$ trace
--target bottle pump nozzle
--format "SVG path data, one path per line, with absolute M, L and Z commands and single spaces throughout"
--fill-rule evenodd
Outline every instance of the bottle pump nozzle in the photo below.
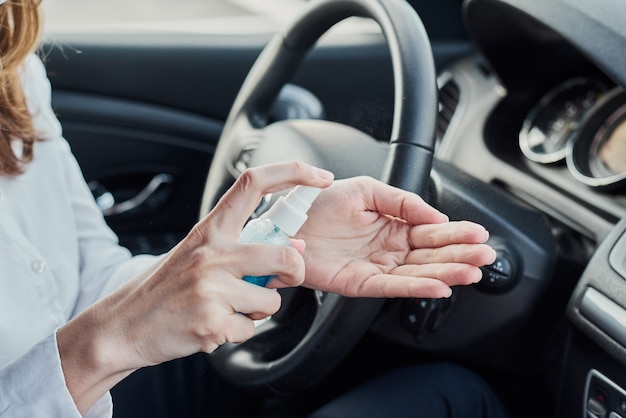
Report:
M 286 233 L 291 236 L 295 235 L 305 222 L 307 218 L 306 214 L 313 202 L 322 190 L 314 187 L 298 185 L 285 196 L 281 196 L 277 202 L 261 217 L 268 218 L 277 226 Z

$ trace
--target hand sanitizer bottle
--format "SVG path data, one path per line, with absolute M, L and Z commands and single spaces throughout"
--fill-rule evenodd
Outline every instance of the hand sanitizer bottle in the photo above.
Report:
M 275 204 L 265 213 L 262 216 L 247 223 L 243 229 L 240 236 L 240 241 L 244 243 L 255 242 L 261 242 L 282 245 L 290 245 L 290 237 L 295 235 L 305 222 L 307 218 L 306 214 L 314 200 L 317 198 L 321 190 L 318 188 L 300 185 L 291 190 L 286 197 L 281 196 Z M 243 280 L 262 286 L 266 286 L 273 276 L 268 275 L 264 276 L 244 276 Z

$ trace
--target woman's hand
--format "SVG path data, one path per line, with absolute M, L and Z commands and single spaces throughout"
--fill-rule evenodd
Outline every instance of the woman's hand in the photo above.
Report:
M 243 173 L 210 213 L 196 225 L 190 233 L 153 268 L 89 308 L 58 331 L 57 338 L 66 383 L 80 411 L 84 412 L 115 384 L 136 369 L 200 352 L 211 352 L 223 343 L 247 341 L 254 333 L 253 319 L 259 319 L 275 313 L 280 307 L 280 296 L 276 291 L 244 282 L 241 278 L 245 275 L 276 275 L 278 281 L 290 287 L 303 283 L 305 270 L 303 259 L 297 250 L 291 247 L 262 244 L 240 244 L 239 239 L 241 230 L 263 195 L 301 184 L 324 188 L 332 183 L 332 174 L 301 163 L 285 163 L 254 168 Z
M 449 222 L 447 217 L 423 201 L 419 196 L 387 185 L 371 178 L 361 177 L 335 182 L 332 186 L 322 192 L 309 211 L 309 218 L 298 235 L 307 245 L 304 253 L 306 268 L 305 286 L 321 290 L 336 292 L 346 296 L 381 297 L 418 297 L 437 298 L 451 296 L 451 286 L 475 283 L 482 277 L 479 266 L 490 264 L 495 260 L 495 251 L 485 243 L 489 235 L 483 226 L 470 222 Z

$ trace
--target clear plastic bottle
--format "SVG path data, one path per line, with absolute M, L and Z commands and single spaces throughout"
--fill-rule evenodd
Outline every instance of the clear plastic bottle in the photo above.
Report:
M 269 210 L 260 217 L 247 223 L 243 229 L 240 236 L 240 241 L 244 243 L 248 242 L 261 242 L 282 245 L 290 245 L 290 237 L 294 236 L 302 226 L 307 218 L 307 212 L 314 201 L 320 193 L 320 189 L 308 186 L 297 186 L 289 192 L 286 197 L 281 196 Z M 243 280 L 262 286 L 266 286 L 273 276 L 268 275 L 264 276 L 244 276 Z

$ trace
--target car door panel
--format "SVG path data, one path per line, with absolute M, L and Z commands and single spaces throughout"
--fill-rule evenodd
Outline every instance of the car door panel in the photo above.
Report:
M 197 220 L 200 195 L 213 151 L 221 130 L 221 122 L 208 118 L 161 106 L 90 94 L 61 91 L 54 93 L 53 106 L 63 124 L 64 133 L 81 165 L 85 177 L 103 209 L 107 209 L 107 220 L 119 235 L 121 243 L 134 252 L 160 253 L 169 249 Z

